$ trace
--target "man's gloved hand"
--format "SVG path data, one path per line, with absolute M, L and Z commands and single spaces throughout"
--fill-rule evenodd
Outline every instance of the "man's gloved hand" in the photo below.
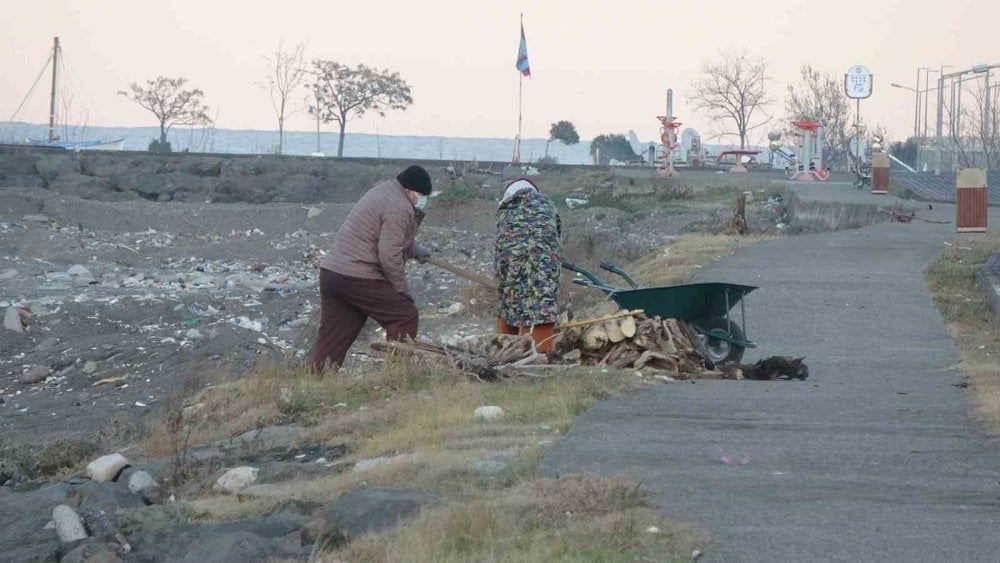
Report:
M 408 289 L 403 292 L 402 291 L 402 295 L 412 303 L 416 303 L 413 295 L 409 289 Z
M 421 264 L 425 264 L 430 257 L 430 252 L 419 244 L 414 242 L 411 248 L 411 256 Z

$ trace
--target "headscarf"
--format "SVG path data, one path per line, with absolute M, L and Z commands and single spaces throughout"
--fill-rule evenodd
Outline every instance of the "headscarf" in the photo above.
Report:
M 530 180 L 523 178 L 515 180 L 508 185 L 504 194 L 500 202 L 501 205 L 511 199 L 518 193 L 524 190 L 531 190 L 537 192 L 537 188 Z

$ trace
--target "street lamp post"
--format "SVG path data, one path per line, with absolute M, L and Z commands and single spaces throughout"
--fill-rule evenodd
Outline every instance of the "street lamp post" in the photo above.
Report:
M 928 90 L 923 90 L 919 89 L 919 80 L 918 78 L 917 88 L 914 88 L 897 83 L 891 83 L 892 87 L 903 89 L 915 93 L 914 122 L 914 129 L 913 136 L 915 140 L 919 138 L 920 132 L 920 113 L 919 111 L 921 106 L 920 101 L 922 97 L 936 90 L 936 88 L 931 88 Z
M 922 134 L 923 139 L 927 137 L 927 130 L 929 107 L 929 96 L 925 95 L 924 98 L 924 118 Z M 929 85 L 929 76 L 931 72 L 938 72 L 933 69 L 928 69 L 924 76 L 925 80 L 924 88 L 925 94 L 930 92 Z
M 969 69 L 953 72 L 947 75 L 942 74 L 939 78 L 939 89 L 943 87 L 944 80 L 958 78 L 960 88 L 964 75 L 972 73 L 977 74 L 984 74 L 985 84 L 985 93 L 983 105 L 984 121 L 981 125 L 984 139 L 990 134 L 990 126 L 989 116 L 991 101 L 989 81 L 991 69 L 1000 67 L 1000 63 L 991 65 L 985 64 L 978 64 Z M 935 174 L 939 175 L 941 166 L 942 137 L 943 99 L 939 90 L 938 102 L 937 159 Z M 987 170 L 989 163 L 987 161 Z
M 929 67 L 918 67 L 917 72 L 917 78 L 915 88 L 914 90 L 916 94 L 915 113 L 914 138 L 919 137 L 920 133 L 920 115 L 919 115 L 921 99 L 920 84 L 920 74 L 921 70 L 929 70 Z
M 942 65 L 938 71 L 939 75 L 937 93 L 937 103 L 936 136 L 937 140 L 936 145 L 936 164 L 935 173 L 940 175 L 941 159 L 941 153 L 943 148 L 942 141 L 943 117 L 943 96 L 945 76 L 943 72 L 945 68 L 952 68 L 952 65 Z

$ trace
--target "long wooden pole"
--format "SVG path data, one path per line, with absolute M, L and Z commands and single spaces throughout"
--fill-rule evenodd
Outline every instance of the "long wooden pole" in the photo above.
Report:
M 51 93 L 50 104 L 50 115 L 48 135 L 49 142 L 56 140 L 55 128 L 56 112 L 56 98 L 57 80 L 58 58 L 60 48 L 59 41 L 59 37 L 54 38 L 53 56 L 52 60 L 53 64 Z
M 600 317 L 572 322 L 555 326 L 555 330 L 565 330 L 605 322 L 605 321 L 621 319 L 626 317 L 642 315 L 645 311 L 641 309 L 635 309 L 637 310 L 625 311 Z
M 496 281 L 487 277 L 465 270 L 444 260 L 436 258 L 428 258 L 426 262 L 462 278 L 478 283 L 494 290 L 498 289 L 498 285 Z

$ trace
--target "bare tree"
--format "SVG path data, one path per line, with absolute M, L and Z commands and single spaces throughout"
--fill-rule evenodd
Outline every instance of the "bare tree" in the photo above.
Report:
M 324 122 L 336 121 L 339 126 L 338 157 L 342 157 L 344 143 L 346 124 L 351 117 L 360 117 L 369 111 L 374 111 L 384 118 L 387 110 L 405 110 L 413 101 L 409 85 L 400 77 L 398 72 L 376 69 L 360 64 L 354 68 L 335 62 L 326 60 L 313 60 L 313 72 L 315 79 L 316 105 L 309 106 L 309 113 L 314 116 L 318 115 Z
M 849 152 L 850 141 L 858 134 L 852 122 L 852 115 L 851 105 L 843 86 L 843 79 L 829 73 L 821 73 L 809 65 L 804 65 L 801 69 L 802 82 L 797 86 L 789 85 L 785 103 L 785 110 L 789 120 L 804 120 L 822 122 L 825 126 L 823 151 L 827 162 L 834 165 L 841 161 Z
M 279 140 L 276 153 L 282 154 L 284 145 L 284 125 L 286 118 L 304 109 L 304 107 L 291 108 L 289 103 L 293 92 L 303 85 L 307 77 L 307 72 L 303 65 L 305 44 L 301 42 L 286 52 L 283 42 L 280 42 L 275 53 L 264 57 L 268 65 L 269 74 L 266 81 L 256 83 L 259 87 L 268 93 L 278 122 Z
M 160 137 L 159 142 L 161 147 L 167 146 L 167 135 L 172 125 L 192 125 L 213 123 L 208 114 L 209 108 L 202 103 L 203 92 L 199 89 L 183 90 L 183 86 L 187 83 L 187 79 L 181 77 L 173 78 L 159 76 L 155 79 L 146 81 L 145 85 L 131 83 L 126 91 L 119 91 L 118 94 L 124 96 L 155 115 L 160 124 Z
M 1000 168 L 1000 106 L 997 102 L 998 92 L 997 86 L 992 86 L 991 101 L 989 112 L 986 108 L 987 83 L 978 79 L 962 81 L 960 87 L 961 109 L 953 107 L 953 104 L 943 104 L 943 120 L 946 126 L 943 151 L 950 154 L 954 164 L 969 167 Z
M 720 60 L 703 62 L 702 77 L 692 84 L 693 96 L 693 109 L 704 112 L 717 123 L 731 122 L 733 129 L 721 132 L 720 135 L 735 135 L 739 137 L 741 150 L 746 147 L 748 135 L 754 130 L 766 124 L 771 119 L 766 113 L 766 108 L 774 102 L 767 94 L 767 87 L 771 79 L 766 75 L 767 63 L 761 58 L 749 58 L 745 55 L 732 52 L 723 52 Z

